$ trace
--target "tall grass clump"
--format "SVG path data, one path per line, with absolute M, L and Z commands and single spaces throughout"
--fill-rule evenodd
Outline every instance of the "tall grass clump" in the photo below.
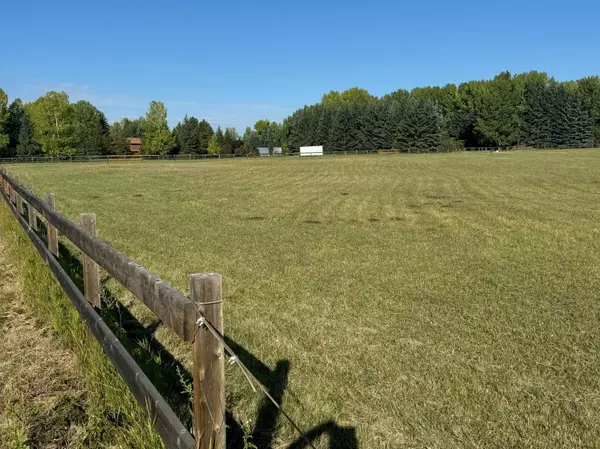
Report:
M 160 439 L 153 429 L 151 422 L 128 389 L 72 304 L 19 225 L 6 205 L 2 204 L 0 208 L 0 231 L 6 243 L 7 253 L 17 270 L 23 289 L 23 297 L 27 307 L 33 311 L 36 318 L 50 328 L 59 338 L 77 357 L 85 377 L 85 412 L 88 420 L 85 447 L 108 447 L 154 449 L 164 447 Z

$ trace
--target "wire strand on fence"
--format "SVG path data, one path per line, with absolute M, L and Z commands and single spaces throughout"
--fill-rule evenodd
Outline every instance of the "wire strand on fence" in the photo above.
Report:
M 271 395 L 268 390 L 250 371 L 240 359 L 238 355 L 233 351 L 225 341 L 224 337 L 218 330 L 214 328 L 210 322 L 203 317 L 199 309 L 196 307 L 197 310 L 200 317 L 197 322 L 197 326 L 200 327 L 205 326 L 223 345 L 225 349 L 230 355 L 229 364 L 237 364 L 255 392 L 256 392 L 255 384 L 281 413 L 310 447 L 316 449 L 310 440 L 302 430 L 275 399 Z

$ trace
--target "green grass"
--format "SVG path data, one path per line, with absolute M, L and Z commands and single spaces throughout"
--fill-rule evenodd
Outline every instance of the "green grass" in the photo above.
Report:
M 558 150 L 505 153 L 367 156 L 187 162 L 27 165 L 11 167 L 23 182 L 34 182 L 36 193 L 55 192 L 59 210 L 75 221 L 81 212 L 96 212 L 100 237 L 186 293 L 191 272 L 217 271 L 224 276 L 226 334 L 273 368 L 280 359 L 291 363 L 283 407 L 307 430 L 332 419 L 344 427 L 355 428 L 360 448 L 569 447 L 600 447 L 600 198 L 600 150 Z M 254 395 L 234 367 L 228 367 L 228 406 L 249 431 L 254 427 L 261 398 Z M 162 327 L 156 337 L 189 367 L 189 348 Z M 273 446 L 293 441 L 293 430 L 279 420 Z M 135 303 L 133 313 L 147 320 L 147 313 Z
M 54 278 L 3 200 L 0 204 L 0 263 L 11 262 L 0 269 L 0 275 L 4 277 L 0 283 L 0 329 L 2 336 L 0 348 L 0 448 L 14 449 L 67 447 L 73 449 L 85 448 L 94 449 L 160 449 L 164 447 L 159 437 L 152 429 L 152 424 L 118 375 L 116 371 Z M 77 368 L 70 361 L 77 355 Z M 9 276 L 15 276 L 18 280 L 12 283 Z M 17 307 L 19 298 L 23 303 Z

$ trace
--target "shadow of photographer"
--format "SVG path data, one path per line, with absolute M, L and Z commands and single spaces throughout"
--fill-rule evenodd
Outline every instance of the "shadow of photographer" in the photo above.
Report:
M 158 319 L 146 326 L 142 323 L 124 306 L 114 296 L 106 285 L 107 278 L 101 282 L 101 292 L 103 305 L 99 312 L 106 324 L 110 327 L 187 428 L 191 429 L 193 420 L 192 374 L 153 336 L 161 323 Z M 246 440 L 250 441 L 259 449 L 275 449 L 274 440 L 278 423 L 282 415 L 279 409 L 265 395 L 262 399 L 255 424 L 249 435 L 229 411 L 226 412 L 227 437 L 227 449 L 245 449 Z M 287 388 L 291 364 L 289 360 L 279 360 L 272 370 L 242 346 L 225 335 L 226 344 L 233 350 L 248 369 L 265 387 L 277 404 L 281 404 Z M 331 420 L 322 423 L 305 432 L 289 445 L 287 449 L 300 449 L 308 447 L 321 439 L 323 435 L 327 435 L 330 449 L 359 449 L 355 428 L 339 426 L 335 421 Z M 61 256 L 59 260 L 63 268 L 79 288 L 83 290 L 82 266 L 78 257 L 73 255 L 69 249 L 61 243 L 59 249 Z

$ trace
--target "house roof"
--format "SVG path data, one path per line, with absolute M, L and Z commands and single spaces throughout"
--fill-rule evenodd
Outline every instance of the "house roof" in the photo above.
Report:
M 142 143 L 142 139 L 137 137 L 130 137 L 126 139 L 129 144 L 134 144 L 141 145 Z

